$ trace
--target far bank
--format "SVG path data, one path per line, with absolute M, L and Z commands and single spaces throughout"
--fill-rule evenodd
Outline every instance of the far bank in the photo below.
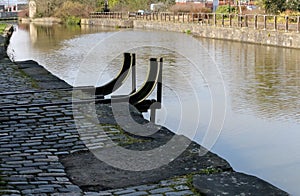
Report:
M 81 19 L 81 25 L 96 25 L 108 27 L 125 28 L 137 28 L 142 29 L 161 30 L 177 32 L 182 32 L 190 34 L 201 37 L 216 39 L 220 39 L 227 40 L 250 43 L 283 47 L 294 48 L 300 48 L 300 33 L 297 31 L 291 31 L 268 29 L 253 28 L 240 26 L 241 27 L 235 27 L 233 26 L 229 27 L 225 26 L 209 25 L 201 23 L 191 23 L 168 21 L 154 20 L 130 19 L 118 18 L 120 19 L 110 18 L 92 18 L 88 19 Z

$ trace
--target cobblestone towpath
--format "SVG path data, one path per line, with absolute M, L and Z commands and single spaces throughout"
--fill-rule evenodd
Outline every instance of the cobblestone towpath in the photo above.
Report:
M 235 172 L 226 161 L 214 154 L 209 152 L 202 156 L 199 156 L 200 146 L 184 137 L 175 135 L 164 127 L 150 135 L 144 136 L 137 136 L 127 131 L 134 128 L 131 121 L 126 121 L 126 111 L 119 111 L 125 125 L 121 126 L 115 121 L 111 106 L 91 103 L 74 104 L 74 91 L 71 86 L 51 74 L 42 67 L 33 61 L 13 63 L 7 58 L 2 58 L 0 62 L 0 104 L 0 166 L 1 178 L 0 195 L 86 195 L 90 196 L 103 195 L 126 195 L 130 196 L 145 195 L 228 195 L 288 195 L 285 192 L 255 177 Z M 137 170 L 131 171 L 110 165 L 95 155 L 99 151 L 106 149 L 106 157 L 115 157 L 112 150 L 119 146 L 128 150 L 148 153 L 152 150 L 169 143 L 175 137 L 175 144 L 187 143 L 186 148 L 179 156 L 160 166 L 149 170 Z M 148 123 L 137 110 L 130 108 L 131 117 L 137 122 L 143 124 Z M 146 125 L 150 129 L 157 129 L 156 125 Z M 157 160 L 153 160 L 144 164 L 155 164 Z M 164 160 L 163 156 L 157 155 L 158 160 Z M 127 155 L 123 155 L 119 161 L 126 159 Z M 135 160 L 137 164 L 141 160 Z

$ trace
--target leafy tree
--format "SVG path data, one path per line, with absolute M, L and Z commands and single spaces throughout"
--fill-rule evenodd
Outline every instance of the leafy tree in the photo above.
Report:
M 287 2 L 287 6 L 286 6 L 288 10 L 296 11 L 300 12 L 300 1 L 298 0 L 290 0 Z
M 257 3 L 260 5 L 265 9 L 266 13 L 277 14 L 286 10 L 286 0 L 261 0 Z

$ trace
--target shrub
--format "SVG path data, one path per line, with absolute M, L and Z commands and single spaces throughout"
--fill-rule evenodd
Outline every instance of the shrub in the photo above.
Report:
M 79 25 L 80 23 L 81 18 L 74 16 L 70 16 L 65 19 L 65 23 L 69 25 Z

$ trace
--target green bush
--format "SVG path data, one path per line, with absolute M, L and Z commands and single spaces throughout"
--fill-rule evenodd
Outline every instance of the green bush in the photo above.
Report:
M 65 23 L 69 25 L 79 25 L 80 23 L 81 18 L 74 16 L 70 16 L 65 19 Z

